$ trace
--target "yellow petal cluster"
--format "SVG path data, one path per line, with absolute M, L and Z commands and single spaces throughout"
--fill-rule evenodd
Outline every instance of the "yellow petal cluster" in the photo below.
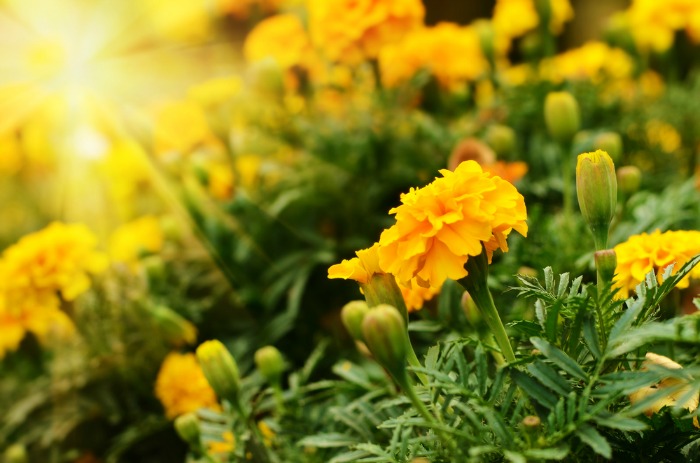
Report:
M 686 397 L 691 390 L 691 386 L 685 381 L 675 378 L 666 378 L 653 387 L 645 387 L 641 388 L 630 395 L 630 402 L 633 404 L 642 400 L 648 396 L 669 388 L 674 388 L 665 396 L 661 397 L 649 406 L 645 411 L 646 416 L 650 416 L 658 412 L 665 406 L 672 407 L 676 406 L 684 408 L 692 412 L 698 409 L 699 399 L 697 394 L 687 398 L 685 402 L 681 403 L 679 401 L 682 397 Z M 642 366 L 642 370 L 647 370 L 651 366 L 658 366 L 673 370 L 682 369 L 681 365 L 664 356 L 648 352 Z M 697 417 L 693 417 L 693 422 L 696 427 L 700 428 L 700 423 Z
M 612 47 L 602 42 L 587 42 L 581 47 L 569 50 L 554 57 L 543 60 L 539 67 L 542 78 L 558 83 L 567 80 L 589 80 L 596 84 L 605 79 L 620 79 L 630 77 L 634 68 L 634 64 L 631 57 L 621 49 Z
M 163 233 L 159 222 L 157 218 L 153 216 L 144 216 L 122 225 L 111 234 L 109 242 L 109 248 L 110 256 L 113 261 L 126 264 L 133 269 L 137 266 L 141 256 L 145 253 L 156 253 L 160 251 L 163 245 Z
M 422 188 L 412 190 L 401 197 L 402 204 L 390 211 L 396 217 L 396 224 L 382 233 L 379 243 L 379 264 L 386 272 L 394 274 L 400 283 L 409 286 L 414 277 L 420 286 L 440 287 L 447 278 L 458 280 L 468 275 L 464 267 L 469 256 L 479 255 L 484 245 L 490 257 L 495 249 L 508 250 L 506 238 L 513 229 L 525 236 L 527 232 L 525 200 L 511 183 L 483 171 L 476 161 L 465 161 L 453 171 L 441 170 L 442 176 Z
M 661 2 L 653 0 L 633 0 L 631 5 L 618 20 L 626 23 L 638 47 L 643 50 L 650 50 L 662 52 L 670 48 L 673 43 L 676 31 L 685 30 L 691 40 L 696 43 L 700 42 L 700 3 L 694 0 L 672 0 Z
M 350 63 L 358 63 L 365 59 L 377 57 L 381 48 L 390 43 L 394 43 L 412 29 L 421 25 L 425 14 L 424 6 L 420 0 L 307 0 L 307 6 L 309 17 L 309 27 L 313 43 L 329 60 Z
M 367 284 L 370 280 L 373 274 L 377 274 L 384 273 L 379 266 L 378 243 L 375 243 L 372 247 L 362 250 L 356 251 L 356 257 L 343 260 L 340 264 L 336 264 L 330 267 L 328 271 L 328 278 L 333 279 L 339 278 L 346 279 L 351 279 L 356 281 L 361 284 Z
M 432 27 L 418 28 L 408 33 L 403 40 L 382 49 L 379 55 L 381 74 L 384 85 L 391 87 L 409 79 L 419 71 L 423 69 L 430 71 L 443 87 L 449 88 L 461 82 L 474 80 L 488 70 L 488 63 L 483 55 L 478 34 L 473 27 L 444 22 Z
M 504 52 L 509 48 L 511 40 L 521 36 L 535 29 L 539 24 L 539 18 L 535 4 L 535 0 L 497 0 L 493 12 L 493 25 L 496 36 L 496 46 L 499 51 Z M 573 19 L 574 12 L 569 0 L 550 0 L 551 17 L 549 28 L 552 33 L 559 34 L 562 30 L 564 23 Z
M 199 146 L 216 143 L 210 128 L 204 111 L 197 103 L 187 100 L 169 102 L 161 106 L 156 112 L 154 120 L 153 135 L 154 150 L 161 158 L 176 157 L 186 155 Z
M 58 222 L 54 222 L 44 229 L 25 236 L 16 243 L 5 250 L 0 258 L 0 324 L 2 335 L 0 339 L 0 358 L 8 351 L 15 350 L 27 332 L 33 332 L 41 342 L 46 342 L 53 337 L 63 337 L 72 333 L 74 329 L 72 322 L 65 313 L 60 311 L 61 300 L 72 301 L 91 286 L 89 275 L 103 271 L 107 265 L 107 259 L 104 254 L 95 250 L 97 239 L 84 225 L 78 224 L 69 225 Z
M 657 276 L 658 282 L 662 283 L 662 275 L 668 265 L 675 263 L 673 271 L 675 273 L 689 260 L 700 252 L 700 231 L 670 231 L 662 233 L 658 229 L 650 234 L 644 233 L 632 236 L 626 241 L 614 247 L 617 258 L 617 264 L 614 280 L 614 287 L 619 289 L 619 296 L 624 298 L 628 297 L 631 290 L 644 280 L 646 274 L 653 270 Z M 679 282 L 677 287 L 682 288 L 688 287 L 690 278 L 700 278 L 700 266 L 696 266 L 694 270 Z
M 166 356 L 160 368 L 155 385 L 155 394 L 164 407 L 166 416 L 171 419 L 188 412 L 193 412 L 201 408 L 219 409 L 219 407 L 215 393 L 207 381 L 197 360 L 193 353 L 180 354 L 175 351 Z
M 411 287 L 401 285 L 400 288 L 408 313 L 417 311 L 423 308 L 423 307 L 426 302 L 431 300 L 440 293 L 440 288 L 430 287 L 425 288 L 420 286 L 417 284 L 412 284 Z
M 307 68 L 314 64 L 315 55 L 308 35 L 300 19 L 295 14 L 279 14 L 266 19 L 257 24 L 255 28 L 248 34 L 244 43 L 243 52 L 246 60 L 251 63 L 268 58 L 274 59 L 281 69 L 289 69 L 295 66 Z

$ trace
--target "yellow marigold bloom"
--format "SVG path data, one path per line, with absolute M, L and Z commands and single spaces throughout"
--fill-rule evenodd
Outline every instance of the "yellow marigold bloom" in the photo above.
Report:
M 440 288 L 432 287 L 425 288 L 413 283 L 411 287 L 400 286 L 400 289 L 409 313 L 419 310 L 424 306 L 425 302 L 432 300 L 437 295 L 440 293 Z
M 173 352 L 166 356 L 159 371 L 155 385 L 155 394 L 162 404 L 167 417 L 172 419 L 184 413 L 193 412 L 201 408 L 207 408 L 218 409 L 219 407 L 215 393 L 207 381 L 197 360 L 193 353 L 182 354 Z
M 557 83 L 567 79 L 574 80 L 590 80 L 596 83 L 606 79 L 622 79 L 630 76 L 633 70 L 634 65 L 630 56 L 621 49 L 613 48 L 602 42 L 589 42 L 578 48 L 569 50 L 552 58 L 543 60 L 540 66 L 540 73 L 542 77 Z
M 509 48 L 512 39 L 519 37 L 539 26 L 539 18 L 535 4 L 535 0 L 497 0 L 494 7 L 493 18 L 494 31 L 496 35 L 496 48 L 503 53 Z M 569 0 L 550 0 L 551 16 L 549 27 L 552 33 L 557 34 L 561 32 L 564 23 L 573 19 L 574 13 Z
M 177 155 L 185 155 L 200 145 L 212 143 L 213 137 L 203 109 L 194 102 L 185 100 L 172 102 L 164 105 L 158 110 L 155 116 L 153 136 L 154 148 L 157 154 L 162 156 Z
M 401 284 L 408 286 L 414 278 L 422 286 L 440 287 L 447 278 L 458 280 L 468 275 L 464 267 L 469 256 L 479 255 L 485 245 L 489 260 L 494 249 L 508 250 L 506 238 L 513 229 L 525 236 L 527 232 L 525 201 L 511 183 L 487 173 L 474 161 L 466 161 L 458 166 L 455 171 L 441 170 L 442 176 L 423 188 L 413 189 L 401 197 L 402 204 L 389 212 L 396 216 L 396 224 L 382 233 L 379 243 L 379 263 L 381 268 L 394 275 Z
M 270 427 L 266 422 L 261 420 L 257 425 L 263 437 L 264 442 L 265 446 L 270 447 L 272 444 L 276 436 L 276 434 Z
M 444 22 L 432 27 L 418 28 L 408 33 L 402 41 L 382 48 L 379 55 L 382 80 L 385 85 L 394 86 L 409 79 L 421 69 L 429 70 L 443 86 L 448 88 L 457 83 L 476 79 L 488 69 L 488 63 L 483 55 L 478 34 L 474 28 L 467 26 L 463 27 L 453 23 Z
M 30 295 L 35 299 L 59 293 L 63 299 L 71 301 L 90 288 L 89 274 L 95 274 L 104 270 L 108 262 L 104 254 L 95 250 L 97 239 L 87 227 L 81 224 L 66 224 L 54 222 L 42 230 L 25 236 L 3 252 L 0 270 L 2 278 L 1 286 L 5 289 L 8 310 L 13 310 L 13 305 L 21 302 Z
M 691 412 L 695 411 L 698 407 L 699 403 L 698 395 L 696 394 L 687 399 L 684 403 L 679 403 L 680 399 L 691 391 L 691 385 L 675 388 L 687 383 L 681 379 L 671 378 L 666 378 L 653 387 L 643 387 L 630 395 L 630 402 L 633 404 L 640 401 L 649 396 L 667 388 L 674 387 L 674 391 L 663 397 L 661 397 L 647 408 L 644 413 L 649 416 L 660 411 L 663 407 L 668 406 L 670 407 L 677 406 L 684 408 Z M 682 369 L 681 365 L 664 356 L 648 352 L 642 366 L 642 370 L 647 370 L 651 366 L 655 365 L 669 369 Z M 696 427 L 700 428 L 700 423 L 698 417 L 694 417 L 693 422 Z
M 141 256 L 145 253 L 156 253 L 160 251 L 163 245 L 163 233 L 158 219 L 153 216 L 145 216 L 124 224 L 123 224 L 112 233 L 109 240 L 109 249 L 111 258 L 116 262 L 121 262 L 126 264 L 133 268 L 137 266 Z
M 356 257 L 344 260 L 339 264 L 331 266 L 328 271 L 328 278 L 333 279 L 338 278 L 354 280 L 361 284 L 368 284 L 373 274 L 384 273 L 379 266 L 379 259 L 378 252 L 379 244 L 375 243 L 372 247 L 362 250 L 356 252 Z
M 235 450 L 236 446 L 235 437 L 231 431 L 225 431 L 221 436 L 221 440 L 211 440 L 207 442 L 207 453 L 214 454 L 230 454 Z
M 365 59 L 377 57 L 382 47 L 397 40 L 410 30 L 422 24 L 425 10 L 420 0 L 308 0 L 309 27 L 313 41 L 329 60 L 350 63 L 357 63 Z
M 695 41 L 698 37 L 697 35 L 700 11 L 700 4 L 693 0 L 671 0 L 664 2 L 659 2 L 652 0 L 634 0 L 631 5 L 621 16 L 617 21 L 626 23 L 638 47 L 645 51 L 651 50 L 659 52 L 663 52 L 672 46 L 674 39 L 675 31 L 685 29 L 691 39 Z
M 644 233 L 632 236 L 625 242 L 614 247 L 617 258 L 617 266 L 614 278 L 614 287 L 619 289 L 619 296 L 625 298 L 629 296 L 629 292 L 645 279 L 646 274 L 653 270 L 657 276 L 658 282 L 662 283 L 662 275 L 668 265 L 675 263 L 673 271 L 674 275 L 688 260 L 700 253 L 700 231 L 670 231 L 663 233 L 657 230 L 650 234 Z M 677 288 L 688 288 L 690 278 L 700 278 L 700 266 L 696 266 L 694 270 L 678 283 Z
M 667 153 L 672 153 L 681 147 L 682 143 L 681 137 L 677 130 L 672 125 L 657 119 L 652 119 L 646 123 L 646 134 L 650 145 L 659 147 L 662 150 Z
M 257 24 L 255 28 L 249 33 L 244 42 L 243 51 L 245 59 L 251 63 L 272 57 L 282 69 L 288 69 L 297 66 L 307 67 L 311 64 L 314 57 L 314 50 L 303 24 L 295 14 L 280 14 L 266 19 Z

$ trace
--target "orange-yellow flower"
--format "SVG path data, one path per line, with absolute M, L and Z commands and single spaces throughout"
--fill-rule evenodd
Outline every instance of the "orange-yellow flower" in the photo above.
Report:
M 207 381 L 197 360 L 193 353 L 187 353 L 183 354 L 171 352 L 164 360 L 159 371 L 155 385 L 155 394 L 162 404 L 167 417 L 172 419 L 184 413 L 193 412 L 201 408 L 210 408 L 215 409 L 219 408 L 215 393 Z
M 411 287 L 399 286 L 406 305 L 406 307 L 409 313 L 419 310 L 424 306 L 425 302 L 432 300 L 436 295 L 440 293 L 440 288 L 430 287 L 425 288 L 413 283 Z
M 261 21 L 247 36 L 244 44 L 243 51 L 246 60 L 251 63 L 268 58 L 274 59 L 281 69 L 288 69 L 294 66 L 308 67 L 313 58 L 314 52 L 308 36 L 300 19 L 295 14 L 279 14 Z
M 375 243 L 372 247 L 362 250 L 356 251 L 356 257 L 343 260 L 340 264 L 336 264 L 330 267 L 328 271 L 328 278 L 333 279 L 338 278 L 354 280 L 361 284 L 368 284 L 373 274 L 384 273 L 379 266 L 378 243 Z
M 632 236 L 626 241 L 614 247 L 617 258 L 617 266 L 614 278 L 614 287 L 619 289 L 619 296 L 625 298 L 629 296 L 629 292 L 645 279 L 645 275 L 653 270 L 657 276 L 657 280 L 661 283 L 663 273 L 668 265 L 675 263 L 673 271 L 674 274 L 689 260 L 696 255 L 700 254 L 700 231 L 670 231 L 663 233 L 657 230 L 650 234 L 644 233 Z M 690 278 L 700 278 L 700 266 L 696 266 L 690 273 L 678 283 L 677 288 L 688 288 Z
M 466 161 L 458 166 L 454 172 L 442 170 L 442 176 L 421 189 L 413 189 L 401 197 L 402 204 L 389 212 L 396 216 L 396 224 L 382 233 L 379 243 L 379 264 L 382 269 L 395 275 L 399 283 L 408 286 L 414 277 L 420 286 L 440 287 L 447 278 L 458 280 L 468 275 L 464 267 L 469 256 L 479 255 L 484 245 L 490 260 L 492 252 L 496 249 L 508 250 L 506 238 L 513 229 L 525 236 L 527 232 L 525 200 L 511 183 L 487 173 L 474 161 Z
M 308 0 L 309 26 L 313 42 L 329 60 L 350 63 L 358 63 L 365 59 L 377 57 L 382 47 L 397 40 L 410 30 L 422 24 L 425 10 L 420 0 Z
M 488 63 L 483 55 L 477 31 L 472 27 L 443 22 L 433 27 L 420 28 L 408 33 L 401 42 L 382 48 L 379 59 L 383 83 L 388 86 L 394 86 L 409 79 L 417 72 L 423 69 L 430 71 L 443 87 L 449 88 L 460 82 L 474 80 L 488 69 Z
M 157 218 L 153 216 L 144 216 L 140 218 L 129 222 L 122 225 L 113 232 L 110 237 L 110 255 L 114 261 L 126 264 L 132 269 L 136 269 L 142 253 L 156 253 L 160 251 L 163 245 L 163 233 Z

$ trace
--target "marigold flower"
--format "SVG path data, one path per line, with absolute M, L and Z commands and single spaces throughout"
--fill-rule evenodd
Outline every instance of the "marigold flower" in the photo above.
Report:
M 343 260 L 340 264 L 336 264 L 330 267 L 328 271 L 328 278 L 333 279 L 339 278 L 346 279 L 351 279 L 356 281 L 361 284 L 368 284 L 373 274 L 384 273 L 379 266 L 378 243 L 375 243 L 372 247 L 362 250 L 356 251 L 356 257 Z
M 679 403 L 680 399 L 688 394 L 691 389 L 691 385 L 681 386 L 686 382 L 676 378 L 666 378 L 653 387 L 645 387 L 641 388 L 630 395 L 630 402 L 633 404 L 642 400 L 649 395 L 656 394 L 661 390 L 674 387 L 673 391 L 666 396 L 660 398 L 645 410 L 645 414 L 649 416 L 660 411 L 663 407 L 668 406 L 670 407 L 677 406 L 684 408 L 692 412 L 698 408 L 699 402 L 697 394 L 689 398 L 683 403 Z M 642 370 L 647 370 L 651 366 L 655 365 L 674 370 L 681 370 L 682 366 L 667 357 L 650 352 L 648 352 L 642 366 Z M 693 417 L 693 422 L 696 427 L 700 428 L 700 423 L 697 417 Z
M 425 10 L 420 0 L 307 0 L 309 16 L 309 27 L 312 39 L 316 46 L 324 52 L 329 60 L 351 63 L 357 63 L 367 58 L 376 58 L 384 45 L 394 42 L 410 30 L 422 24 Z
M 166 356 L 159 371 L 155 385 L 155 394 L 162 404 L 165 410 L 166 416 L 171 419 L 188 412 L 193 412 L 201 408 L 207 408 L 218 409 L 219 407 L 215 393 L 207 381 L 194 354 L 190 353 L 183 354 L 172 352 Z
M 539 69 L 540 75 L 545 79 L 558 83 L 568 79 L 573 80 L 589 80 L 597 83 L 607 79 L 622 79 L 631 76 L 634 66 L 633 60 L 626 52 L 619 48 L 613 48 L 602 42 L 587 42 L 580 47 L 569 50 L 551 58 L 543 59 Z
M 160 251 L 163 245 L 163 234 L 158 219 L 153 216 L 144 216 L 122 225 L 113 232 L 110 237 L 110 255 L 115 262 L 121 262 L 126 264 L 135 269 L 143 253 L 156 253 Z
M 442 176 L 421 189 L 413 189 L 400 197 L 403 204 L 389 211 L 396 216 L 396 224 L 383 232 L 380 238 L 378 251 L 380 268 L 395 275 L 400 284 L 409 286 L 414 278 L 420 286 L 440 287 L 447 278 L 458 280 L 466 276 L 467 272 L 464 267 L 469 256 L 479 255 L 485 245 L 489 260 L 495 249 L 508 250 L 506 238 L 513 229 L 525 236 L 527 232 L 525 201 L 512 184 L 498 177 L 485 173 L 476 161 L 466 161 L 458 166 L 455 171 L 441 170 Z
M 496 36 L 496 46 L 502 52 L 506 52 L 510 45 L 511 40 L 521 36 L 537 27 L 540 21 L 535 4 L 535 0 L 497 0 L 494 7 L 493 18 L 494 29 Z M 551 10 L 551 16 L 549 28 L 552 33 L 559 34 L 563 28 L 563 24 L 573 18 L 574 12 L 569 0 L 551 0 L 550 4 Z
M 443 22 L 433 27 L 419 28 L 409 33 L 401 42 L 382 48 L 379 58 L 382 80 L 385 85 L 391 87 L 407 80 L 422 69 L 429 70 L 443 87 L 450 88 L 459 83 L 476 79 L 488 69 L 488 63 L 483 55 L 478 32 L 472 27 Z
M 625 298 L 629 296 L 629 292 L 645 279 L 645 275 L 653 270 L 657 276 L 658 282 L 662 283 L 662 275 L 668 265 L 675 263 L 673 270 L 674 274 L 689 260 L 696 255 L 700 254 L 700 231 L 670 231 L 662 233 L 657 230 L 650 234 L 644 233 L 632 236 L 626 241 L 614 247 L 617 258 L 617 266 L 614 279 L 614 287 L 619 289 L 619 296 Z M 690 278 L 700 278 L 700 266 L 696 266 L 690 273 L 678 283 L 677 288 L 688 288 Z
M 288 69 L 294 66 L 309 67 L 313 58 L 314 52 L 309 38 L 300 19 L 295 14 L 279 14 L 266 19 L 257 24 L 255 28 L 246 37 L 243 49 L 244 56 L 248 62 L 254 62 L 269 58 L 274 59 L 281 69 Z
M 440 293 L 440 288 L 432 287 L 425 288 L 413 283 L 410 287 L 401 285 L 400 289 L 406 305 L 408 312 L 414 312 L 422 309 L 426 302 L 431 300 Z

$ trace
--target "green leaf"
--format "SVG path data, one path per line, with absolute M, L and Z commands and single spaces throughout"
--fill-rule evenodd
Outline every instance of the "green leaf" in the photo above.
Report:
M 586 381 L 589 377 L 579 365 L 562 351 L 541 338 L 533 337 L 530 340 L 535 347 L 540 350 L 545 357 L 573 376 Z
M 589 314 L 584 318 L 583 325 L 583 338 L 586 345 L 591 353 L 596 359 L 600 359 L 602 355 L 599 344 L 599 340 L 597 330 L 595 324 L 595 317 Z
M 571 389 L 567 381 L 563 378 L 553 369 L 541 361 L 538 360 L 527 366 L 529 372 L 544 385 L 561 395 L 567 395 L 571 390 Z
M 596 416 L 592 418 L 596 423 L 602 426 L 623 431 L 641 431 L 647 429 L 648 425 L 639 420 L 632 418 L 622 416 L 618 414 L 612 414 L 609 416 Z
M 526 457 L 519 453 L 514 452 L 509 450 L 505 450 L 504 455 L 509 462 L 514 463 L 527 463 L 527 461 Z
M 541 336 L 543 333 L 542 329 L 539 324 L 532 321 L 526 320 L 516 320 L 516 321 L 509 323 L 507 327 L 512 328 L 528 337 L 537 336 Z
M 545 460 L 563 460 L 569 454 L 570 450 L 569 446 L 564 446 L 560 447 L 556 447 L 544 449 L 529 449 L 524 451 L 524 455 L 529 459 L 538 460 L 540 459 Z
M 297 445 L 302 446 L 306 446 L 320 448 L 347 447 L 358 443 L 355 437 L 339 433 L 327 433 L 323 434 L 319 434 L 305 437 L 298 441 Z
M 583 442 L 589 446 L 598 454 L 609 459 L 612 457 L 612 450 L 610 445 L 604 437 L 593 427 L 587 424 L 583 424 L 577 429 L 576 434 L 581 440 Z
M 556 399 L 550 390 L 541 385 L 541 384 L 528 375 L 522 372 L 516 370 L 512 370 L 511 375 L 514 381 L 526 394 L 539 403 L 547 408 L 552 409 L 556 404 Z

